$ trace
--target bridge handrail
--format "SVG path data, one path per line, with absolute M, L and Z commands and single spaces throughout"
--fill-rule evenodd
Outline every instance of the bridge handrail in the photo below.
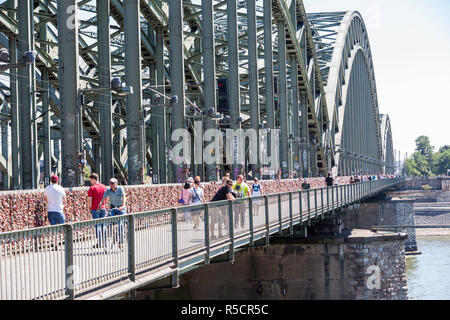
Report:
M 404 178 L 396 178 L 275 194 L 257 197 L 164 209 L 127 215 L 10 232 L 0 234 L 0 299 L 72 299 L 98 287 L 126 278 L 135 281 L 136 274 L 162 268 L 170 270 L 177 282 L 179 271 L 201 262 L 208 263 L 212 257 L 228 252 L 229 259 L 233 261 L 235 248 L 247 244 L 254 245 L 255 241 L 264 239 L 268 245 L 270 235 L 288 229 L 292 232 L 295 224 L 308 225 L 312 219 L 324 219 L 325 214 L 375 194 L 380 191 L 404 181 Z

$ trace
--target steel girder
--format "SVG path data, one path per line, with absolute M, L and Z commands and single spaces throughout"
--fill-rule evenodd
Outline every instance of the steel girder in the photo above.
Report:
M 243 117 L 242 128 L 256 128 L 257 123 L 252 120 L 251 113 L 255 114 L 255 91 L 258 98 L 261 124 L 267 126 L 270 119 L 266 113 L 267 99 L 271 94 L 266 87 L 264 56 L 267 51 L 272 52 L 275 59 L 273 65 L 274 74 L 279 76 L 279 55 L 278 27 L 284 26 L 287 71 L 286 75 L 287 97 L 285 106 L 288 116 L 288 133 L 299 129 L 300 118 L 290 113 L 298 108 L 294 104 L 305 105 L 306 130 L 294 134 L 295 140 L 289 142 L 291 147 L 305 137 L 315 145 L 302 146 L 301 150 L 308 150 L 311 156 L 308 162 L 314 175 L 325 175 L 334 165 L 339 163 L 339 155 L 333 152 L 337 146 L 335 132 L 345 131 L 338 119 L 338 101 L 342 101 L 342 85 L 337 85 L 344 77 L 345 71 L 335 67 L 341 64 L 348 65 L 349 58 L 339 59 L 339 39 L 344 39 L 346 54 L 351 41 L 355 47 L 359 43 L 368 59 L 368 68 L 373 79 L 372 90 L 375 106 L 373 117 L 378 118 L 378 109 L 370 50 L 364 28 L 356 25 L 356 20 L 362 20 L 357 13 L 341 13 L 307 15 L 301 1 L 271 0 L 273 48 L 264 48 L 264 21 L 268 19 L 263 13 L 264 4 L 270 1 L 257 0 L 255 4 L 256 18 L 256 34 L 249 35 L 247 1 L 237 1 L 238 60 L 240 113 L 234 117 Z M 142 73 L 143 103 L 153 102 L 155 96 L 149 90 L 153 88 L 167 95 L 172 94 L 171 68 L 169 59 L 172 49 L 169 37 L 169 1 L 139 0 L 141 55 L 140 69 Z M 205 78 L 204 58 L 200 40 L 203 36 L 202 7 L 199 0 L 182 2 L 182 25 L 186 114 L 185 127 L 192 128 L 197 106 L 205 110 L 203 91 Z M 50 106 L 53 117 L 53 128 L 59 126 L 60 109 L 57 52 L 58 38 L 57 34 L 56 1 L 40 0 L 38 6 L 33 9 L 35 30 L 47 28 L 47 38 L 36 37 L 37 64 L 36 69 L 38 84 L 42 73 L 47 74 L 50 93 Z M 99 88 L 99 74 L 103 67 L 99 59 L 97 38 L 101 32 L 97 27 L 95 0 L 77 1 L 80 12 L 79 42 L 80 60 L 80 87 Z M 110 23 L 111 53 L 111 75 L 125 79 L 124 0 L 110 0 L 111 19 Z M 215 49 L 215 72 L 217 78 L 228 77 L 230 68 L 228 56 L 227 0 L 213 1 L 213 22 Z M 83 143 L 87 152 L 87 161 L 94 167 L 99 160 L 95 145 L 100 139 L 101 117 L 100 119 L 101 103 L 98 94 L 87 94 L 87 107 L 83 109 Z M 124 134 L 127 122 L 126 103 L 113 95 L 112 101 L 114 141 L 116 145 L 114 158 L 115 176 L 127 178 L 127 142 Z M 18 31 L 17 22 L 3 2 L 0 6 L 0 31 L 7 37 L 16 39 Z M 42 131 L 43 123 L 40 117 L 44 109 L 42 99 L 37 98 L 37 127 Z M 162 58 L 164 79 L 155 80 L 152 71 Z M 148 147 L 155 138 L 152 134 L 140 148 L 146 149 L 148 164 L 153 160 Z M 153 30 L 162 31 L 164 47 L 158 49 Z M 144 111 L 144 120 L 148 128 L 152 121 L 157 121 L 161 114 L 153 113 L 151 117 Z M 170 141 L 170 131 L 162 128 L 164 134 L 157 138 L 160 145 L 163 140 Z M 165 115 L 168 119 L 163 128 L 170 128 L 171 110 L 166 108 Z M 250 61 L 255 55 L 254 43 L 249 39 L 256 39 L 256 82 L 254 77 L 255 61 Z M 157 157 L 165 157 L 164 149 L 159 149 Z M 302 155 L 286 156 L 290 161 Z M 336 78 L 336 85 L 330 84 L 330 78 Z M 381 137 L 379 124 L 376 129 L 378 137 Z M 300 148 L 289 148 L 298 153 Z M 349 34 L 355 39 L 348 42 Z M 293 93 L 292 84 L 298 85 Z M 291 97 L 297 97 L 299 101 L 292 101 Z M 296 63 L 296 68 L 289 64 Z M 46 9 L 41 12 L 38 7 Z

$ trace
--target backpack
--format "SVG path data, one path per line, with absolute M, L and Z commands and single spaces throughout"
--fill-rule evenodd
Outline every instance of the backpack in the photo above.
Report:
M 179 200 L 178 198 L 178 203 L 181 204 L 186 204 L 184 202 L 183 195 L 183 191 L 182 189 L 180 196 Z

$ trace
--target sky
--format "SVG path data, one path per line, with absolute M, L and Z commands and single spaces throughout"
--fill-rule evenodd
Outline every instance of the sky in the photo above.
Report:
M 367 27 L 373 56 L 379 103 L 380 114 L 389 114 L 392 127 L 394 148 L 401 151 L 403 159 L 405 153 L 412 154 L 415 150 L 415 139 L 422 135 L 428 136 L 436 152 L 442 145 L 450 145 L 450 1 L 446 0 L 332 0 L 303 0 L 307 12 L 343 11 L 352 10 L 361 12 Z

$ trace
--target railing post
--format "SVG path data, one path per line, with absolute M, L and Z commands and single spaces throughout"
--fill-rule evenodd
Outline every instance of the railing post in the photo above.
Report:
M 174 272 L 172 276 L 172 287 L 175 288 L 179 286 L 179 274 L 178 265 L 179 267 L 178 260 L 178 244 L 177 213 L 178 213 L 176 208 L 172 208 L 174 209 L 171 209 L 171 214 L 172 236 L 172 252 L 173 264 Z
M 136 269 L 135 256 L 135 220 L 134 215 L 130 214 L 127 218 L 128 218 L 128 267 L 129 277 L 131 281 L 135 282 Z
M 313 217 L 317 217 L 318 213 L 318 204 L 317 193 L 317 189 L 314 189 L 314 195 L 315 211 L 315 216 Z
M 344 185 L 345 198 L 346 200 L 345 199 L 345 203 L 347 206 L 350 202 L 349 192 L 348 185 Z
M 307 197 L 308 213 L 308 226 L 311 226 L 311 212 L 310 195 L 310 191 L 308 188 L 307 193 Z
M 264 196 L 265 202 L 265 217 L 266 223 L 267 233 L 265 241 L 267 246 L 270 244 L 269 238 L 270 236 L 270 228 L 269 211 L 269 203 L 268 196 Z
M 340 207 L 339 202 L 339 186 L 336 186 L 336 209 L 338 209 Z
M 328 214 L 330 211 L 330 198 L 329 193 L 330 187 L 327 187 L 327 210 Z
M 331 199 L 332 211 L 332 215 L 334 215 L 335 209 L 334 199 L 335 191 L 335 186 L 332 186 L 331 189 Z
M 281 198 L 281 194 L 278 194 L 278 198 L 277 196 L 278 202 L 278 208 L 279 224 L 279 233 L 282 234 L 282 215 Z
M 303 222 L 303 212 L 302 197 L 302 191 L 299 191 L 299 202 L 300 218 L 300 224 L 304 223 Z
M 290 192 L 289 195 L 289 207 L 290 213 L 289 211 L 290 219 L 290 227 L 289 231 L 291 235 L 294 233 L 293 226 L 293 211 L 292 192 Z
M 205 264 L 209 264 L 210 262 L 210 229 L 209 231 L 210 226 L 209 219 L 210 221 L 209 212 L 209 204 L 204 204 L 204 216 L 205 236 L 205 252 L 206 250 L 205 257 Z
M 360 203 L 363 197 L 363 188 L 361 183 L 358 183 L 358 202 Z
M 73 245 L 73 228 L 72 224 L 65 224 L 64 227 L 65 249 L 65 276 L 66 294 L 72 301 L 75 297 L 75 285 L 76 281 L 75 276 L 76 275 L 75 270 L 74 262 Z
M 249 243 L 252 248 L 254 245 L 254 230 L 253 211 L 253 198 L 249 198 L 249 223 L 250 239 Z
M 230 261 L 234 261 L 234 226 L 233 207 L 233 203 L 230 199 L 229 202 L 229 206 L 228 210 L 229 216 L 229 232 L 230 240 L 229 259 Z
M 340 187 L 340 195 L 341 203 L 341 207 L 344 205 L 345 201 L 343 191 L 343 187 L 342 185 L 338 187 Z
M 321 193 L 321 220 L 324 220 L 324 200 L 323 196 L 324 198 L 323 188 L 320 189 Z

